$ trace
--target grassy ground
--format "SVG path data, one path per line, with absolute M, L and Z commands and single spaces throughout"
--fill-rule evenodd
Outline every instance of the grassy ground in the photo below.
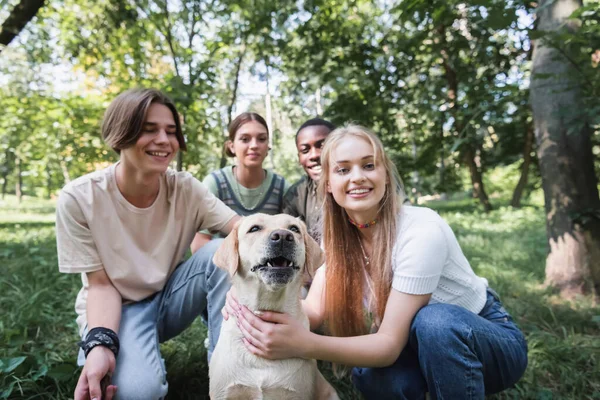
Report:
M 519 210 L 502 208 L 485 215 L 469 200 L 457 202 L 430 203 L 429 206 L 439 211 L 453 227 L 466 254 L 477 273 L 488 278 L 489 282 L 501 295 L 506 306 L 526 333 L 529 344 L 529 366 L 524 379 L 514 388 L 494 398 L 503 399 L 600 399 L 600 309 L 594 308 L 587 298 L 568 304 L 543 286 L 546 246 L 543 210 L 538 206 L 527 206 Z M 74 300 L 80 285 L 79 277 L 58 273 L 54 229 L 53 202 L 27 198 L 19 207 L 12 197 L 0 202 L 0 398 L 23 399 L 66 399 L 71 397 L 79 373 L 75 363 L 77 338 L 73 307 Z M 207 395 L 207 369 L 203 345 L 204 331 L 201 323 L 196 323 L 178 338 L 163 345 L 170 387 L 169 399 L 197 399 Z M 348 399 L 358 398 L 347 381 L 332 380 L 342 397 Z

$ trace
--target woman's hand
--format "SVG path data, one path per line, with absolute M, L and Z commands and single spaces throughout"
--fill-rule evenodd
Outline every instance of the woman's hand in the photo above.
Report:
M 227 321 L 231 315 L 235 315 L 237 310 L 239 309 L 239 304 L 236 297 L 235 290 L 232 286 L 226 295 L 226 300 L 225 304 L 221 310 L 222 315 L 224 320 Z
M 303 357 L 308 351 L 310 336 L 313 334 L 297 320 L 287 314 L 268 311 L 258 311 L 254 313 L 244 306 L 238 306 L 236 314 L 237 324 L 244 337 L 243 341 L 246 347 L 252 354 L 269 359 L 279 359 L 299 357 Z

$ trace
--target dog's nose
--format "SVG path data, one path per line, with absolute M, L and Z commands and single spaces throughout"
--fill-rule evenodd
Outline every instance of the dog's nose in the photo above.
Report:
M 284 240 L 290 242 L 294 241 L 294 237 L 292 233 L 286 230 L 277 230 L 272 232 L 270 236 L 270 240 L 275 243 L 278 243 L 284 241 Z

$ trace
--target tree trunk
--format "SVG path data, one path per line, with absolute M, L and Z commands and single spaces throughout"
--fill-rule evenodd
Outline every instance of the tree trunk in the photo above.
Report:
M 234 84 L 233 86 L 231 100 L 227 112 L 227 129 L 231 123 L 233 118 L 232 113 L 233 113 L 233 109 L 237 100 L 237 93 L 239 86 L 239 79 L 241 67 L 246 50 L 245 39 L 243 44 L 236 64 Z M 224 168 L 227 162 L 227 158 L 225 150 L 225 146 L 223 146 L 221 154 L 220 164 L 220 168 Z
M 15 187 L 15 193 L 19 204 L 21 204 L 22 200 L 22 172 L 21 161 L 19 157 L 17 156 L 15 160 L 15 161 L 17 176 Z
M 421 185 L 419 173 L 416 168 L 417 150 L 418 150 L 414 135 L 413 135 L 411 147 L 412 151 L 413 162 L 415 166 L 414 170 L 411 173 L 411 183 L 413 191 L 413 204 L 418 204 L 418 199 L 421 195 Z
M 182 151 L 178 151 L 176 161 L 176 170 L 178 171 L 182 171 L 183 165 L 183 153 Z
M 444 131 L 445 117 L 445 113 L 442 111 L 440 114 L 439 138 L 440 140 L 440 156 L 439 179 L 439 188 L 441 188 L 439 195 L 442 200 L 447 200 L 446 183 L 446 177 L 445 154 Z
M 521 200 L 523 192 L 526 186 L 528 181 L 528 177 L 529 169 L 531 162 L 531 153 L 533 145 L 534 133 L 533 125 L 531 123 L 527 123 L 526 134 L 525 142 L 523 152 L 523 161 L 521 167 L 521 175 L 519 180 L 514 190 L 511 202 L 511 206 L 518 209 L 521 205 Z
M 530 98 L 533 111 L 538 155 L 545 199 L 545 203 L 549 252 L 546 262 L 546 283 L 559 289 L 563 297 L 569 298 L 581 294 L 600 295 L 600 220 L 598 216 L 600 203 L 591 144 L 591 131 L 582 114 L 583 106 L 581 99 L 581 82 L 575 80 L 578 75 L 574 67 L 562 52 L 545 45 L 543 38 L 536 41 L 534 49 Z M 576 21 L 566 19 L 583 3 L 573 0 L 542 0 L 539 5 L 539 29 L 543 31 L 557 31 L 561 29 L 576 29 Z
M 66 162 L 62 157 L 59 161 L 60 166 L 61 170 L 65 183 L 66 184 L 70 182 L 71 182 L 70 175 L 68 169 L 68 167 Z
M 266 88 L 265 103 L 266 115 L 265 115 L 269 133 L 269 158 L 271 162 L 271 168 L 276 170 L 275 166 L 273 146 L 274 140 L 274 135 L 272 119 L 272 108 L 270 90 L 269 80 L 270 76 L 269 68 L 269 64 L 267 60 L 265 60 L 266 68 L 266 72 L 265 76 L 266 82 Z
M 176 162 L 176 170 L 178 171 L 182 171 L 183 169 L 183 151 L 179 150 L 177 153 Z M 183 112 L 179 112 L 180 127 L 181 125 L 182 129 L 186 129 L 185 126 L 186 119 L 185 117 L 187 109 L 188 108 L 184 108 Z M 184 133 L 185 135 L 185 130 Z
M 323 111 L 321 101 L 321 88 L 320 86 L 316 89 L 315 93 L 316 113 L 317 117 L 321 117 L 323 115 Z
M 493 208 L 485 191 L 480 168 L 476 161 L 476 155 L 471 146 L 466 146 L 462 153 L 463 162 L 469 169 L 473 192 L 473 197 L 478 198 L 484 209 L 487 212 L 491 211 Z
M 5 155 L 5 160 L 4 165 L 2 168 L 2 177 L 3 181 L 2 186 L 2 200 L 4 200 L 7 192 L 8 175 L 9 175 L 11 169 L 10 166 L 10 160 L 11 154 L 9 150 L 7 148 Z
M 46 192 L 47 190 L 46 195 L 47 199 L 51 199 L 52 193 L 52 176 L 51 171 L 50 164 L 48 161 L 46 164 Z
M 2 52 L 3 48 L 9 44 L 20 32 L 31 19 L 35 16 L 38 11 L 44 4 L 44 0 L 21 0 L 19 4 L 15 6 L 8 17 L 0 27 L 0 53 Z
M 3 174 L 2 194 L 2 200 L 6 199 L 5 198 L 7 186 L 7 174 Z

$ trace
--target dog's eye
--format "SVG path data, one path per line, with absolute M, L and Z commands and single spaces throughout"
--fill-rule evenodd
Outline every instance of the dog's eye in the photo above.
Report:
M 300 231 L 299 227 L 295 225 L 291 225 L 289 228 L 289 230 L 296 233 L 300 233 Z
M 248 231 L 248 233 L 251 233 L 259 231 L 261 228 L 260 226 L 256 225 L 252 226 Z

